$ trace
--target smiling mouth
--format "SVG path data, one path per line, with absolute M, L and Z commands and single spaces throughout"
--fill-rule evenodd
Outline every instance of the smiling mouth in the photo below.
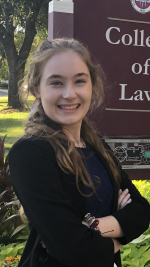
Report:
M 76 109 L 82 104 L 77 104 L 79 105 L 66 106 L 59 106 L 58 104 L 58 108 L 62 109 L 71 110 Z

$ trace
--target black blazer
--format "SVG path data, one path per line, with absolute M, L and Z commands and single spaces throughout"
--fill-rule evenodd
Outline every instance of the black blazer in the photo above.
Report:
M 105 238 L 101 236 L 96 232 L 88 228 L 81 223 L 85 214 L 85 197 L 80 194 L 76 187 L 74 175 L 63 172 L 57 163 L 54 150 L 47 141 L 41 139 L 31 140 L 21 139 L 15 143 L 10 152 L 9 157 L 9 161 L 11 180 L 14 190 L 24 209 L 26 215 L 30 222 L 30 227 L 31 231 L 23 254 L 18 267 L 36 267 L 40 266 L 51 267 L 113 267 L 115 262 L 117 267 L 121 267 L 120 252 L 114 253 L 114 245 L 111 238 Z M 94 151 L 106 169 L 110 178 L 113 188 L 113 200 L 110 214 L 116 218 L 121 226 L 124 233 L 124 238 L 118 238 L 121 244 L 126 244 L 136 238 L 141 234 L 149 227 L 150 215 L 150 208 L 149 204 L 141 195 L 129 179 L 126 173 L 122 171 L 115 158 L 116 168 L 119 168 L 121 173 L 121 183 L 120 188 L 124 190 L 128 188 L 132 198 L 132 202 L 117 212 L 118 193 L 118 189 L 113 175 L 108 165 L 102 156 L 96 151 Z M 44 253 L 49 256 L 45 263 L 40 263 L 39 258 Z M 49 254 L 41 246 L 40 242 L 42 239 L 47 248 Z M 83 186 L 82 182 L 79 182 L 80 189 L 82 190 Z M 104 147 L 110 150 L 108 145 L 104 142 Z

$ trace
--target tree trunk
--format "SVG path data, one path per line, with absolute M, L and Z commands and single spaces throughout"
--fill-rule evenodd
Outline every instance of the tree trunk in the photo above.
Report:
M 14 66 L 14 68 L 12 69 L 9 68 L 9 73 L 8 94 L 8 105 L 15 109 L 19 109 L 23 108 L 23 106 L 20 101 L 19 98 L 19 89 L 18 82 L 23 78 L 24 68 L 25 67 L 24 64 L 22 65 L 20 65 L 20 69 L 18 69 L 18 66 Z M 13 60 L 12 58 L 12 62 L 13 64 Z
M 9 71 L 9 75 L 8 92 L 8 106 L 10 106 L 14 109 L 20 109 L 23 107 L 20 101 L 19 100 L 19 96 L 18 92 L 19 86 L 18 88 L 18 83 L 23 77 L 25 65 L 25 63 L 21 64 L 21 62 L 19 57 L 17 54 L 13 38 L 10 43 L 6 45 L 5 46 L 5 51 L 7 59 Z
M 29 20 L 28 24 L 30 24 L 28 26 L 29 30 L 26 30 L 26 33 L 23 44 L 20 50 L 19 54 L 17 54 L 17 53 L 14 41 L 14 37 L 11 35 L 8 36 L 6 40 L 2 43 L 4 48 L 7 60 L 9 71 L 8 96 L 8 105 L 12 107 L 14 109 L 19 109 L 19 110 L 23 108 L 23 106 L 19 99 L 19 87 L 18 82 L 23 79 L 24 75 L 25 64 L 30 51 L 33 40 L 36 33 L 35 27 L 35 23 L 32 24 Z
M 7 16 L 6 17 L 6 22 L 8 23 L 4 23 L 4 25 L 0 23 L 0 42 L 2 43 L 6 56 L 8 64 L 9 70 L 9 80 L 8 101 L 8 105 L 15 109 L 21 109 L 22 105 L 20 101 L 19 100 L 19 90 L 18 82 L 22 79 L 23 79 L 26 60 L 27 60 L 32 44 L 33 41 L 36 34 L 35 23 L 37 21 L 37 17 L 42 4 L 43 4 L 44 0 L 33 0 L 35 1 L 31 1 L 31 8 L 26 20 L 25 33 L 24 40 L 21 48 L 19 52 L 20 53 L 17 53 L 14 39 L 14 32 L 15 28 L 13 26 L 13 20 L 11 24 Z

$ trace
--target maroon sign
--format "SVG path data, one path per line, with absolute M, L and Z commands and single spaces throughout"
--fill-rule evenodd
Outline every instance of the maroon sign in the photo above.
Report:
M 59 1 L 51 1 L 49 8 L 49 39 L 60 37 L 73 37 L 83 42 L 88 48 L 94 61 L 99 64 L 100 63 L 107 76 L 110 87 L 109 91 L 106 91 L 106 99 L 104 105 L 104 109 L 99 108 L 90 118 L 96 122 L 97 128 L 102 135 L 106 136 L 106 140 L 110 145 L 116 156 L 131 179 L 150 179 L 150 77 L 150 9 L 150 0 L 116 0 L 112 1 L 108 0 L 103 1 L 97 0 L 68 0 L 63 0 Z M 73 17 L 74 19 L 74 30 L 73 27 Z
M 131 179 L 150 179 L 150 29 L 150 0 L 116 0 L 112 1 L 108 0 L 103 1 L 95 0 L 74 0 L 74 37 L 84 43 L 90 51 L 91 55 L 95 62 L 100 63 L 107 76 L 108 81 L 110 85 L 110 90 L 106 92 L 106 99 L 103 111 L 100 109 L 93 114 L 90 118 L 95 121 L 99 132 L 108 137 L 107 141 L 112 148 L 119 160 Z
M 74 37 L 81 41 L 88 46 L 89 49 L 93 58 L 96 62 L 100 63 L 107 76 L 111 88 L 109 92 L 106 96 L 105 108 L 103 112 L 96 112 L 93 118 L 97 123 L 100 132 L 109 136 L 150 136 L 150 29 L 150 1 L 148 0 L 121 0 L 123 1 L 117 0 L 112 1 L 108 0 L 103 1 L 95 0 L 74 0 Z

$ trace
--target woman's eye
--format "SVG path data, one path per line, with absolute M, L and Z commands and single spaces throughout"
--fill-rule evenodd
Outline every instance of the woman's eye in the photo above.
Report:
M 82 79 L 78 80 L 74 83 L 85 83 L 85 80 L 80 80 Z
M 53 82 L 49 85 L 57 86 L 62 85 L 62 83 L 58 81 L 54 81 L 56 82 Z

